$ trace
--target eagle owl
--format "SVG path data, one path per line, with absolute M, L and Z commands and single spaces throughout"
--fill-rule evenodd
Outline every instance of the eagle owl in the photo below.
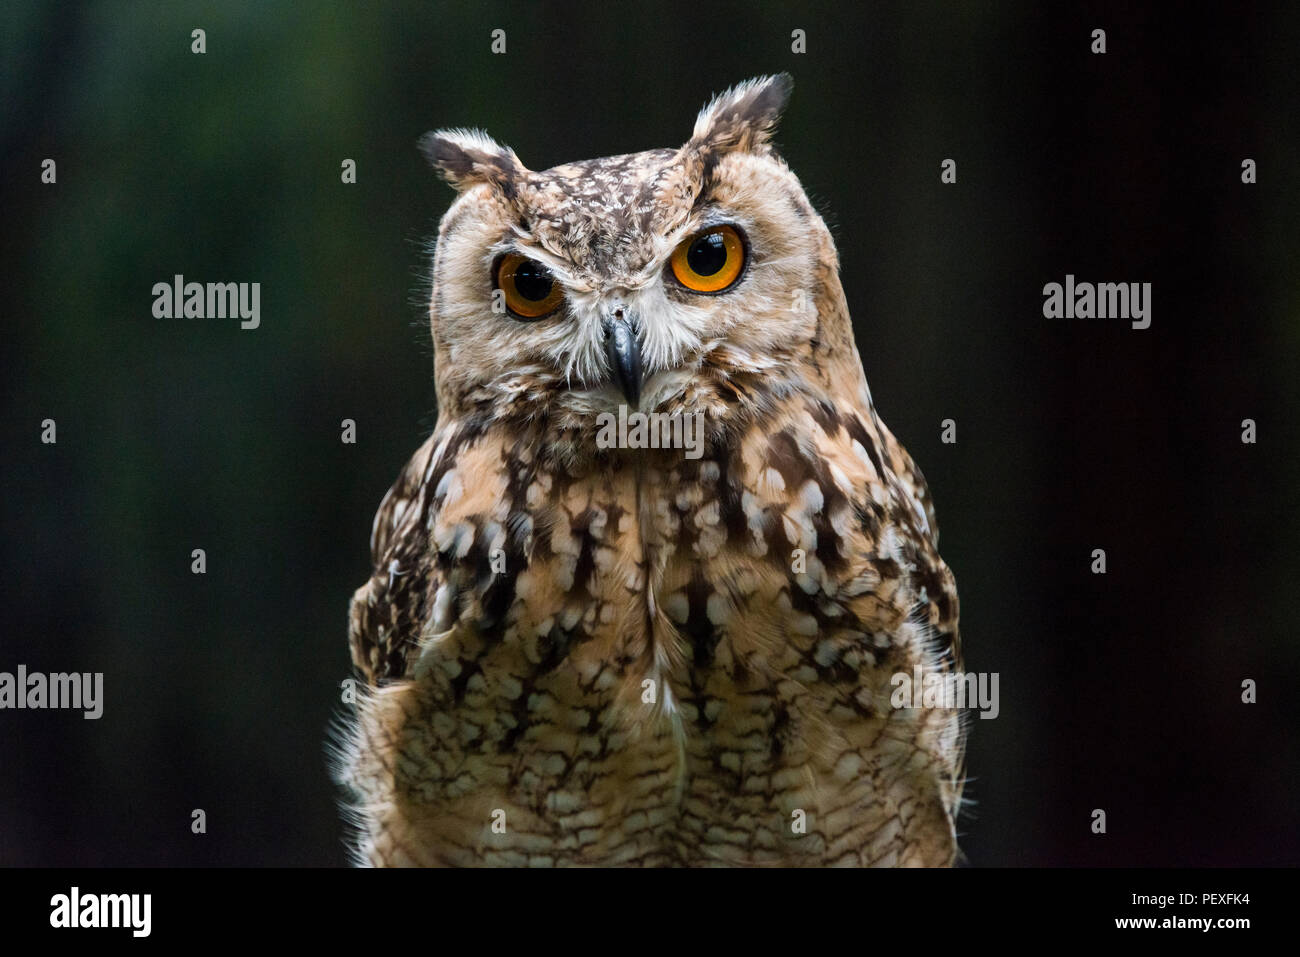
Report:
M 894 707 L 890 677 L 960 669 L 955 579 L 938 554 L 936 516 L 921 472 L 875 412 L 855 345 L 831 234 L 769 139 L 792 86 L 786 75 L 742 82 L 703 108 L 686 145 L 529 171 L 511 151 L 476 131 L 428 133 L 421 144 L 433 167 L 460 192 L 439 226 L 430 306 L 438 422 L 382 501 L 371 532 L 372 576 L 350 603 L 350 649 L 364 689 L 340 746 L 339 778 L 348 787 L 357 861 L 379 865 L 951 865 L 956 853 L 954 821 L 962 798 L 963 734 L 957 709 Z M 625 422 L 659 422 L 665 441 L 598 440 L 616 413 Z M 694 447 L 683 448 L 681 422 L 698 425 Z

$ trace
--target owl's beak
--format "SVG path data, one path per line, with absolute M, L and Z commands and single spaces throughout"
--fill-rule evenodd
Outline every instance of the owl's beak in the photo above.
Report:
M 630 405 L 635 409 L 639 406 L 643 372 L 639 343 L 634 329 L 623 308 L 617 308 L 603 318 L 602 322 L 605 350 L 614 378 Z

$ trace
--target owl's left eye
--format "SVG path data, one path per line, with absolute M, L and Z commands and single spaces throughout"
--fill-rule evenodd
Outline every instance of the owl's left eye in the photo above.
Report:
M 495 286 L 503 292 L 507 308 L 517 318 L 525 320 L 540 319 L 553 313 L 563 301 L 563 290 L 551 272 L 540 263 L 516 253 L 511 253 L 502 257 L 497 264 L 495 275 Z
M 744 270 L 746 259 L 746 248 L 744 238 L 735 226 L 720 225 L 703 230 L 680 243 L 671 255 L 670 264 L 673 275 L 681 285 L 695 292 L 710 294 L 723 292 L 735 285 Z

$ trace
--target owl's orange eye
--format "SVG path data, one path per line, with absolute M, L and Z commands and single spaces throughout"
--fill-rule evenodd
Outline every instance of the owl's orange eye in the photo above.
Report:
M 746 254 L 744 241 L 736 227 L 722 225 L 709 228 L 680 243 L 672 254 L 670 262 L 674 277 L 685 287 L 696 292 L 715 293 L 728 289 L 738 280 L 745 266 Z
M 506 306 L 516 317 L 528 320 L 541 318 L 554 312 L 563 301 L 563 290 L 550 271 L 540 263 L 516 253 L 512 253 L 503 257 L 498 263 L 495 280 L 497 288 L 503 292 Z

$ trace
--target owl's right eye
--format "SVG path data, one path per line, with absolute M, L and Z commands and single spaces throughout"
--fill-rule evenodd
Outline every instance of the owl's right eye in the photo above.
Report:
M 502 257 L 496 266 L 495 286 L 502 291 L 507 309 L 517 318 L 524 320 L 540 319 L 553 313 L 563 301 L 563 290 L 559 283 L 548 269 L 540 263 L 516 253 L 511 253 Z

